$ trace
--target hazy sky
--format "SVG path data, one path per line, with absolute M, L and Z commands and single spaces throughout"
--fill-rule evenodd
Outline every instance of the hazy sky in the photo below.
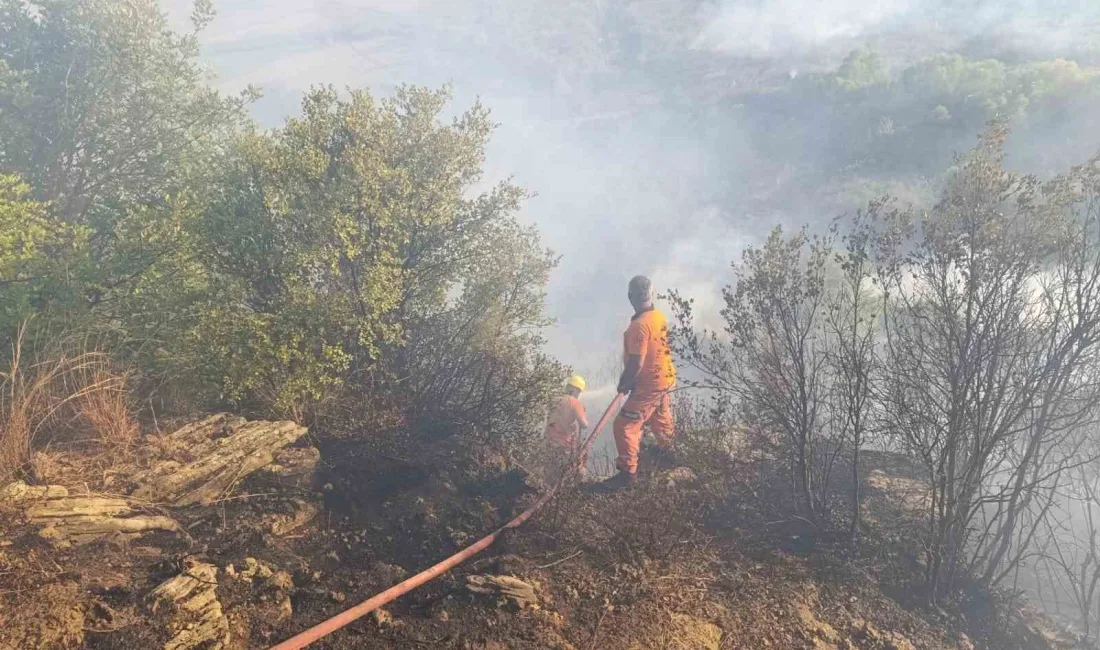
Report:
M 1003 57 L 1071 57 L 1093 63 L 1100 48 L 1100 0 L 316 0 L 215 0 L 219 16 L 203 35 L 204 56 L 226 91 L 256 83 L 266 91 L 254 114 L 268 127 L 297 111 L 300 95 L 312 84 L 364 87 L 385 95 L 395 83 L 454 84 L 457 112 L 479 95 L 501 124 L 490 151 L 486 174 L 490 182 L 510 175 L 537 195 L 527 204 L 523 217 L 538 223 L 548 245 L 564 257 L 549 289 L 549 307 L 559 324 L 549 332 L 551 353 L 582 371 L 593 372 L 615 353 L 630 312 L 624 293 L 629 276 L 650 273 L 660 290 L 675 286 L 713 306 L 719 287 L 729 281 L 728 263 L 775 224 L 831 217 L 768 208 L 768 201 L 731 201 L 730 197 L 797 192 L 797 142 L 781 155 L 763 145 L 740 115 L 735 94 L 744 83 L 779 83 L 804 72 L 833 68 L 850 49 L 869 44 L 897 62 L 947 50 Z M 176 25 L 185 26 L 191 0 L 168 0 L 165 6 Z

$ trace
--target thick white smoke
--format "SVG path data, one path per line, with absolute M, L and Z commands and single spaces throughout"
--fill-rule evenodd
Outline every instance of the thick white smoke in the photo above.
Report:
M 634 274 L 649 273 L 660 290 L 676 287 L 715 308 L 719 287 L 729 281 L 728 264 L 778 222 L 796 226 L 808 220 L 825 223 L 843 202 L 822 205 L 816 183 L 826 182 L 811 165 L 828 170 L 830 117 L 810 107 L 757 105 L 749 121 L 736 93 L 746 83 L 789 82 L 791 69 L 832 68 L 850 49 L 871 43 L 897 62 L 945 49 L 998 52 L 1058 51 L 1089 57 L 1100 45 L 1095 28 L 1100 2 L 1062 0 L 880 0 L 561 0 L 220 0 L 217 19 L 202 36 L 204 56 L 226 90 L 237 90 L 250 83 L 263 87 L 266 96 L 255 107 L 256 118 L 270 127 L 297 110 L 301 93 L 315 84 L 362 87 L 384 95 L 397 83 L 454 84 L 457 111 L 480 97 L 500 124 L 487 164 L 488 181 L 510 176 L 538 195 L 528 203 L 524 217 L 538 224 L 548 244 L 564 258 L 550 285 L 549 307 L 559 324 L 549 332 L 551 353 L 580 369 L 598 368 L 617 347 L 630 310 L 625 298 L 625 281 Z M 1047 165 L 1086 152 L 1088 139 L 1076 136 L 1052 148 L 1027 150 L 1023 162 Z M 175 22 L 185 28 L 191 0 L 168 0 L 166 7 Z M 971 144 L 974 133 L 960 135 L 959 151 Z M 1035 133 L 1051 142 L 1065 132 Z

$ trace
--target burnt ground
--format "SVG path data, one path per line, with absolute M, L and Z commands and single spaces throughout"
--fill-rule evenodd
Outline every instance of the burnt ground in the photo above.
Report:
M 324 649 L 446 648 L 496 650 L 507 648 L 647 649 L 674 648 L 906 649 L 1051 647 L 1029 637 L 1005 637 L 991 610 L 969 602 L 950 609 L 924 607 L 916 585 L 919 560 L 906 550 L 904 527 L 866 535 L 858 550 L 841 537 L 826 535 L 798 518 L 775 519 L 756 493 L 676 472 L 649 475 L 640 487 L 615 495 L 594 495 L 577 488 L 568 489 L 529 524 L 512 532 L 476 559 L 386 607 L 386 615 L 365 617 L 310 647 Z M 28 636 L 36 648 L 82 647 L 103 650 L 161 647 L 168 638 L 168 612 L 150 608 L 148 592 L 191 561 L 209 562 L 221 568 L 217 592 L 238 648 L 265 648 L 335 614 L 451 554 L 497 527 L 536 499 L 543 486 L 525 474 L 491 462 L 474 471 L 459 453 L 412 460 L 358 440 L 315 440 L 323 459 L 313 483 L 290 491 L 254 475 L 240 485 L 232 499 L 176 514 L 191 538 L 157 532 L 124 546 L 101 542 L 71 549 L 54 549 L 27 528 L 9 520 L 0 553 L 0 593 L 12 619 L 41 619 L 52 632 Z M 534 587 L 539 602 L 522 608 L 504 598 L 470 593 L 465 578 L 478 574 L 513 575 Z M 324 507 L 310 523 L 280 537 L 259 525 L 266 515 L 286 509 L 289 497 L 319 499 Z M 271 588 L 230 575 L 249 560 L 291 575 L 290 612 Z M 871 522 L 893 520 L 887 505 L 880 505 Z

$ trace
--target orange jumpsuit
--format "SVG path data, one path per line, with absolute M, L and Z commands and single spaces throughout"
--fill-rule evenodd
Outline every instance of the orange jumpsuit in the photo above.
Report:
M 650 309 L 634 316 L 624 335 L 624 357 L 638 355 L 641 359 L 640 371 L 632 391 L 614 421 L 613 427 L 618 456 L 617 465 L 619 470 L 633 473 L 637 471 L 639 453 L 644 426 L 648 424 L 660 448 L 670 448 L 674 438 L 674 421 L 670 403 L 670 392 L 675 385 L 676 373 L 668 342 L 668 326 L 664 314 L 655 309 Z
M 555 483 L 564 475 L 576 468 L 582 477 L 585 473 L 585 468 L 580 465 L 580 430 L 588 427 L 584 407 L 576 397 L 566 394 L 556 399 L 550 411 L 545 432 L 547 443 L 545 462 L 545 479 L 551 484 Z
M 583 406 L 576 397 L 566 394 L 557 398 L 550 412 L 545 433 L 547 439 L 554 444 L 572 451 L 579 443 L 579 433 L 581 428 L 587 428 L 586 412 Z

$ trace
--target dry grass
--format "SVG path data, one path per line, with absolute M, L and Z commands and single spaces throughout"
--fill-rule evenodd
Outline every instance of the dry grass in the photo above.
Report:
M 0 373 L 0 482 L 20 474 L 35 476 L 33 451 L 36 447 L 63 434 L 82 434 L 112 450 L 126 450 L 136 439 L 138 427 L 131 414 L 125 373 L 117 372 L 107 354 L 83 349 L 69 353 L 64 345 L 50 345 L 39 351 L 30 351 L 26 343 L 27 327 L 25 323 L 14 340 L 9 367 Z
M 139 433 L 138 423 L 133 418 L 126 378 L 125 374 L 113 374 L 109 368 L 95 368 L 91 374 L 81 378 L 77 386 L 79 396 L 75 404 L 77 414 L 90 428 L 99 443 L 110 449 L 129 449 L 136 440 Z M 83 390 L 84 387 L 92 387 L 92 390 Z

